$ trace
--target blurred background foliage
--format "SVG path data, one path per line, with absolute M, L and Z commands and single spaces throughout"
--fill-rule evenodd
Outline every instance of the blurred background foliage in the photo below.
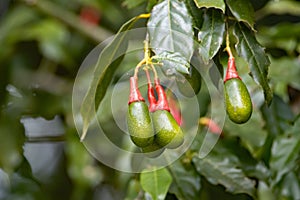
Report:
M 140 190 L 137 175 L 121 173 L 103 165 L 91 156 L 80 142 L 73 122 L 72 109 L 72 87 L 78 70 L 85 56 L 100 42 L 117 32 L 121 25 L 132 17 L 145 12 L 156 1 L 136 0 L 51 0 L 0 0 L 0 103 L 1 107 L 0 118 L 0 199 L 58 199 L 125 199 L 134 199 Z M 258 40 L 264 46 L 271 60 L 269 71 L 270 83 L 276 95 L 270 108 L 256 106 L 251 120 L 244 126 L 233 125 L 228 119 L 223 132 L 229 137 L 219 144 L 211 156 L 212 161 L 221 163 L 225 153 L 229 158 L 229 163 L 224 163 L 224 173 L 229 168 L 242 168 L 248 176 L 253 177 L 259 185 L 258 192 L 259 199 L 276 199 L 276 194 L 284 199 L 300 199 L 300 170 L 299 166 L 300 138 L 300 122 L 299 118 L 300 106 L 300 7 L 299 1 L 283 1 L 251 0 L 256 12 L 256 27 Z M 252 199 L 244 194 L 234 195 L 225 191 L 226 183 L 214 181 L 220 185 L 213 185 L 215 176 L 208 180 L 210 176 L 208 166 L 200 160 L 193 160 L 203 166 L 193 180 L 196 189 L 202 199 L 216 199 L 221 196 L 225 199 Z M 205 116 L 210 101 L 206 99 L 208 93 L 204 88 L 199 95 L 201 115 Z M 255 99 L 256 86 L 248 75 L 245 79 Z M 176 199 L 175 195 L 177 190 L 172 188 L 166 199 Z M 268 155 L 261 155 L 263 147 L 271 149 Z M 113 126 L 106 122 L 106 128 L 116 132 Z M 190 158 L 188 154 L 183 158 L 184 162 Z M 109 122 L 110 112 L 107 117 L 101 116 Z M 136 64 L 136 59 L 133 59 L 132 67 Z M 142 22 L 136 26 L 145 26 Z M 200 132 L 205 128 L 201 127 Z

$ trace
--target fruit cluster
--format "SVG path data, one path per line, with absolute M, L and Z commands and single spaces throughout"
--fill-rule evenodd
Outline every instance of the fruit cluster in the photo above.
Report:
M 154 87 L 153 87 L 148 70 L 145 69 L 148 81 L 148 96 L 149 106 L 147 105 L 138 88 L 138 79 L 137 74 L 130 78 L 130 92 L 128 105 L 127 122 L 128 129 L 131 139 L 135 145 L 141 148 L 141 151 L 149 157 L 157 157 L 163 152 L 165 148 L 169 148 L 173 149 L 178 147 L 184 142 L 184 135 L 179 125 L 170 112 L 168 101 L 164 89 L 161 85 L 157 75 L 154 79 Z

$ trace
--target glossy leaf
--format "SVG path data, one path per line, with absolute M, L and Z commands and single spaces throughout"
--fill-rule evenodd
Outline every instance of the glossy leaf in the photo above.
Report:
M 262 113 L 262 115 L 266 123 L 266 127 L 269 133 L 273 135 L 274 136 L 276 136 L 285 132 L 285 131 L 293 121 L 294 117 L 294 115 L 291 110 L 288 104 L 285 103 L 278 95 L 274 95 L 274 97 L 270 107 L 263 105 L 261 109 Z
M 225 4 L 223 0 L 194 0 L 196 4 L 199 8 L 205 7 L 206 8 L 212 8 L 221 9 L 224 14 L 225 12 Z
M 124 56 L 123 52 L 124 53 L 127 48 L 128 42 L 126 39 L 126 31 L 131 29 L 132 27 L 138 19 L 146 17 L 147 16 L 142 15 L 135 17 L 130 20 L 121 27 L 118 33 L 114 38 L 112 42 L 108 45 L 103 50 L 100 55 L 94 71 L 94 76 L 91 83 L 87 93 L 84 99 L 80 110 L 83 121 L 83 128 L 81 138 L 82 141 L 85 136 L 89 126 L 90 122 L 95 118 L 95 114 L 101 102 L 104 97 L 109 86 L 113 76 Z
M 151 15 L 147 25 L 150 39 L 151 46 L 156 55 L 159 55 L 166 51 L 178 53 L 182 56 L 189 61 L 193 53 L 193 43 L 194 45 L 193 36 L 192 19 L 184 2 L 177 0 L 164 0 L 153 8 Z
M 270 176 L 270 172 L 268 168 L 261 162 L 258 162 L 245 147 L 245 145 L 241 144 L 241 141 L 235 137 L 236 138 L 229 138 L 225 139 L 222 143 L 222 149 L 217 151 L 221 154 L 225 154 L 233 161 L 238 160 L 240 164 L 238 164 L 245 174 L 249 177 L 254 177 L 261 180 L 268 180 Z M 220 149 L 220 144 L 217 145 L 219 146 L 216 146 L 215 150 Z M 239 134 L 240 133 L 245 131 L 242 131 L 238 130 Z M 254 126 L 252 125 L 252 127 L 256 127 Z M 234 126 L 237 127 L 238 125 Z M 254 136 L 258 137 L 257 135 Z M 247 133 L 250 134 L 252 133 Z
M 197 6 L 194 1 L 195 0 L 185 0 L 186 4 L 187 7 L 192 17 L 193 23 L 195 29 L 200 29 L 203 19 L 202 14 L 203 16 L 203 10 L 202 10 L 199 8 Z
M 168 168 L 173 178 L 173 182 L 170 189 L 170 193 L 174 193 L 178 199 L 183 200 L 190 199 L 188 200 L 198 199 L 199 193 L 199 191 L 201 187 L 200 181 L 200 177 L 191 165 L 189 167 L 185 168 L 183 164 L 180 160 L 178 160 L 168 167 Z
M 258 157 L 260 152 L 261 147 L 263 146 L 268 133 L 267 131 L 263 129 L 263 125 L 262 122 L 263 120 L 259 112 L 259 110 L 256 109 L 255 108 L 250 120 L 242 126 L 235 124 L 229 120 L 225 123 L 225 127 L 226 131 L 228 131 L 230 135 L 240 137 L 241 141 L 251 153 L 254 157 Z M 256 132 L 255 130 L 254 132 L 252 127 L 257 127 Z
M 239 22 L 244 22 L 247 24 L 254 30 L 254 10 L 252 5 L 250 1 L 246 0 L 226 0 L 226 2 L 231 12 L 234 16 Z
M 140 176 L 140 179 L 141 185 L 143 189 L 144 190 L 150 194 L 153 200 L 164 200 L 165 198 L 169 188 L 172 182 L 172 178 L 169 172 L 166 168 L 160 168 L 162 169 L 158 169 L 151 171 L 147 170 L 143 170 Z
M 278 198 L 282 199 L 300 199 L 300 184 L 299 179 L 296 173 L 294 172 L 289 172 L 284 178 L 280 188 L 280 196 L 282 196 Z
M 275 173 L 276 177 L 275 179 L 275 183 L 278 183 L 284 175 L 290 171 L 297 165 L 296 160 L 298 158 L 300 150 L 300 137 L 296 135 L 292 135 L 294 136 L 280 136 L 275 139 L 273 144 L 272 146 L 270 162 L 270 167 L 273 173 Z
M 240 193 L 246 193 L 254 197 L 255 182 L 245 176 L 244 172 L 236 165 L 235 161 L 231 160 L 228 156 L 225 156 L 221 154 L 214 154 L 210 153 L 208 156 L 202 159 L 196 156 L 192 159 L 195 165 L 197 170 L 201 175 L 205 176 L 207 180 L 211 183 L 215 185 L 220 184 L 224 186 L 228 192 L 235 193 L 233 194 Z
M 198 40 L 200 41 L 200 45 L 199 50 L 201 56 L 202 56 L 205 63 L 209 63 L 207 62 L 214 57 L 220 48 L 223 42 L 225 30 L 225 26 L 224 15 L 217 10 L 213 9 L 211 9 L 204 13 L 204 19 L 202 27 L 198 35 Z
M 177 52 L 172 53 L 170 52 L 165 51 L 158 55 L 151 57 L 155 60 L 162 63 L 163 64 L 162 68 L 166 75 L 173 75 L 179 72 L 186 74 L 189 74 L 189 69 L 190 65 L 188 61 Z
M 234 28 L 234 34 L 238 42 L 235 47 L 239 55 L 241 56 L 248 62 L 251 74 L 254 80 L 259 84 L 260 84 L 264 92 L 265 102 L 270 105 L 272 98 L 272 92 L 268 84 L 268 67 L 270 63 L 269 59 L 265 53 L 264 49 L 257 41 L 252 31 L 248 29 L 244 24 L 237 23 Z
M 293 114 L 289 107 L 279 96 L 275 95 L 269 108 L 266 104 L 262 105 L 261 110 L 262 116 L 265 122 L 265 127 L 269 133 L 261 150 L 263 159 L 268 165 L 270 157 L 271 153 L 271 149 L 274 138 L 278 135 L 284 133 L 284 129 L 285 131 L 289 126 L 293 119 Z

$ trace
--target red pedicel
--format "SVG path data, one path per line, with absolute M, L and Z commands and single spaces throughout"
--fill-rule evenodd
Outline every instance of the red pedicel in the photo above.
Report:
M 155 85 L 156 93 L 157 91 L 158 100 L 156 104 L 156 106 L 155 110 L 165 110 L 170 111 L 169 104 L 168 106 L 168 101 L 164 90 L 162 86 L 160 84 L 159 79 L 155 79 L 154 81 Z
M 224 82 L 233 78 L 237 78 L 241 79 L 240 78 L 237 72 L 235 64 L 235 60 L 234 57 L 230 57 L 228 60 L 228 66 L 227 68 L 225 77 Z
M 176 98 L 172 92 L 168 92 L 167 94 L 168 94 L 167 96 L 170 109 L 170 112 L 180 127 L 182 124 L 182 120 L 180 108 L 179 104 Z
M 147 77 L 148 87 L 148 96 L 149 106 L 149 110 L 150 112 L 154 112 L 156 108 L 156 105 L 157 101 L 154 93 L 154 89 L 151 82 L 150 76 L 148 70 L 145 71 Z
M 150 112 L 154 112 L 156 109 L 157 100 L 156 100 L 154 92 L 154 89 L 151 83 L 152 82 L 148 82 L 148 96 L 149 106 L 149 110 Z
M 130 104 L 134 102 L 141 101 L 145 101 L 140 92 L 138 88 L 137 80 L 138 79 L 134 77 L 130 77 L 130 91 L 129 100 L 128 104 Z

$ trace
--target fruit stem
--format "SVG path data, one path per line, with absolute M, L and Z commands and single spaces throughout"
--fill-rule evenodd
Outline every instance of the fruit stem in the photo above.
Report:
M 148 69 L 145 69 L 146 77 L 147 75 L 148 89 L 148 96 L 149 106 L 149 110 L 150 112 L 154 112 L 156 109 L 156 105 L 157 101 L 154 93 L 154 88 L 153 88 L 150 76 Z
M 226 50 L 229 56 L 228 62 L 228 66 L 227 68 L 225 77 L 224 82 L 225 82 L 230 79 L 235 78 L 240 78 L 236 69 L 235 63 L 235 59 L 232 53 L 230 46 L 230 40 L 229 36 L 228 23 L 226 23 L 226 30 L 227 28 L 226 35 L 226 46 L 225 50 Z
M 130 104 L 134 102 L 141 101 L 145 101 L 140 92 L 138 88 L 138 83 L 137 85 L 138 78 L 133 76 L 134 77 L 130 77 L 130 91 L 129 100 L 128 104 Z
M 143 66 L 146 62 L 146 60 L 144 59 L 140 61 L 135 68 L 134 75 L 135 79 L 139 78 L 138 77 L 138 72 L 140 67 Z
M 227 28 L 226 35 L 226 46 L 225 50 L 226 50 L 229 56 L 229 58 L 234 58 L 234 57 L 231 51 L 230 45 L 229 32 L 228 27 L 228 23 L 226 23 L 226 30 Z
M 228 79 L 229 80 L 233 78 L 236 78 L 241 79 L 238 74 L 238 73 L 236 69 L 235 62 L 235 58 L 233 57 L 230 58 L 229 56 L 228 62 L 228 66 L 226 71 L 226 75 L 224 81 L 225 83 Z
M 157 71 L 156 70 L 153 64 L 151 63 L 150 65 L 154 75 L 154 80 L 158 79 Z
M 160 82 L 158 78 L 157 77 L 154 81 L 155 85 L 156 93 L 157 91 L 158 100 L 156 104 L 156 109 L 154 110 L 166 110 L 170 112 L 170 110 L 168 102 L 166 95 L 166 94 L 163 88 L 160 84 Z

